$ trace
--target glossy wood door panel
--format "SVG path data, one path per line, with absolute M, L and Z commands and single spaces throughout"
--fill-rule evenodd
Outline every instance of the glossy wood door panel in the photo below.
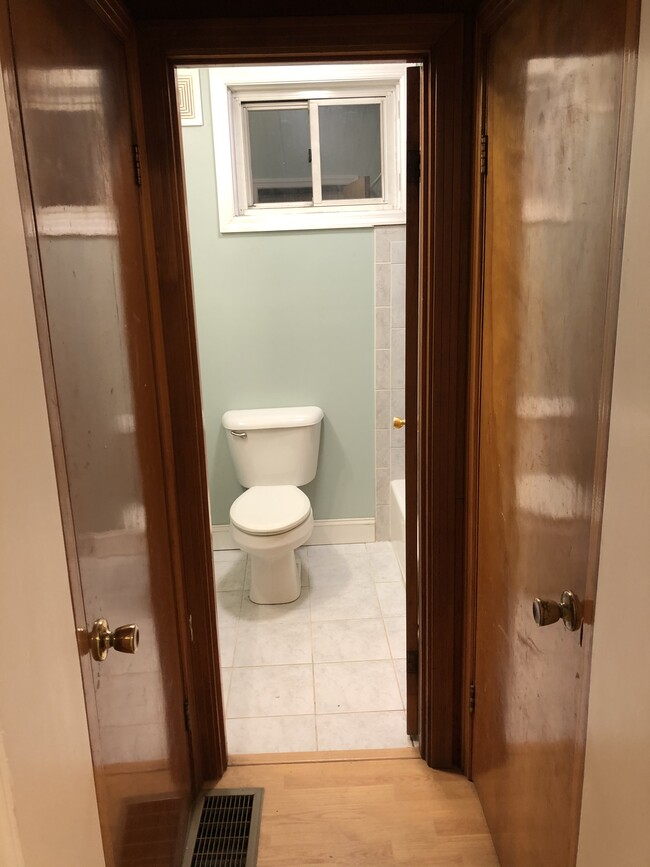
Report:
M 140 210 L 140 195 L 134 172 L 132 123 L 125 42 L 88 4 L 79 0 L 9 0 L 11 31 L 36 234 L 32 248 L 32 266 L 51 417 L 77 629 L 90 630 L 95 618 L 106 617 L 111 627 L 137 622 L 140 630 L 140 650 L 133 656 L 111 651 L 104 662 L 92 662 L 81 632 L 82 669 L 105 850 L 109 866 L 179 864 L 191 789 L 190 754 L 184 719 L 185 696 L 171 554 Z
M 472 772 L 503 867 L 565 867 L 575 863 L 583 757 L 582 745 L 600 523 L 615 314 L 618 288 L 617 255 L 622 219 L 615 204 L 620 201 L 629 144 L 620 122 L 627 63 L 626 42 L 637 13 L 636 4 L 597 0 L 587 6 L 578 0 L 524 0 L 511 6 L 485 43 L 486 129 L 489 149 L 485 197 L 484 293 L 482 311 L 478 481 L 476 688 Z M 566 589 L 587 600 L 585 632 L 566 632 L 561 622 L 541 628 L 533 623 L 532 602 L 535 596 L 558 601 Z

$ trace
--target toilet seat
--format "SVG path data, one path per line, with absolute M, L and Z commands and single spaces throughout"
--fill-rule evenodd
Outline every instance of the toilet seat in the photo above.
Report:
M 281 486 L 254 486 L 243 493 L 231 506 L 230 517 L 232 524 L 243 532 L 255 536 L 270 536 L 282 534 L 297 527 L 309 518 L 311 511 L 310 499 L 297 487 L 289 484 Z

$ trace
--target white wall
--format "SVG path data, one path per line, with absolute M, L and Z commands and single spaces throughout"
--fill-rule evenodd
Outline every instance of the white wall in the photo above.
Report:
M 616 355 L 603 530 L 594 639 L 586 759 L 578 867 L 639 867 L 650 864 L 650 416 L 650 172 L 646 161 L 650 150 L 650 0 L 644 0 L 630 181 Z
M 81 864 L 97 867 L 104 864 L 66 563 L 24 240 L 4 95 L 0 84 L 0 345 L 0 597 L 0 865 L 8 867 L 68 867 Z

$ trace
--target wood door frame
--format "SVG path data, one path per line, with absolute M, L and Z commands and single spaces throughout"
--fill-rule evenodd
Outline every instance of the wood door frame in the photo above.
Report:
M 421 259 L 420 253 L 421 195 L 420 169 L 422 142 L 423 77 L 421 68 L 410 66 L 407 70 L 406 93 L 406 245 L 405 270 L 405 337 L 418 333 Z M 420 654 L 419 629 L 419 596 L 417 551 L 418 539 L 417 521 L 408 519 L 405 523 L 406 660 L 406 733 L 412 737 L 418 737 L 420 727 L 419 686 L 420 678 L 417 663 Z M 416 480 L 418 465 L 418 425 L 407 424 L 405 431 L 405 499 L 406 514 L 415 515 L 418 510 L 418 484 L 406 484 L 406 480 Z M 404 412 L 406 419 L 416 419 L 419 411 L 417 389 L 405 391 Z M 408 350 L 405 359 L 405 382 L 418 382 L 418 354 Z
M 311 18 L 144 22 L 138 28 L 149 165 L 158 262 L 158 279 L 175 449 L 177 490 L 181 503 L 181 547 L 189 610 L 194 613 L 194 641 L 189 646 L 194 666 L 202 659 L 213 660 L 212 671 L 196 679 L 191 721 L 203 743 L 203 780 L 218 777 L 226 763 L 211 759 L 209 739 L 218 742 L 217 756 L 225 756 L 223 713 L 219 695 L 210 537 L 197 352 L 179 126 L 176 113 L 173 69 L 180 64 L 291 62 L 404 59 L 424 64 L 424 98 L 422 142 L 422 226 L 419 342 L 406 350 L 417 354 L 420 373 L 419 394 L 418 486 L 420 539 L 420 751 L 431 766 L 448 768 L 460 765 L 461 663 L 463 644 L 465 434 L 467 346 L 466 321 L 468 299 L 470 78 L 462 58 L 469 57 L 467 15 L 433 15 Z
M 574 807 L 572 851 L 577 854 L 582 785 L 584 773 L 593 628 L 602 523 L 616 335 L 628 182 L 630 163 L 640 15 L 640 0 L 626 0 L 627 20 L 622 79 L 622 106 L 619 124 L 609 268 L 598 431 L 597 435 L 594 503 L 597 511 L 593 519 L 589 550 L 584 638 L 585 660 L 581 706 L 577 723 L 577 764 L 573 774 L 572 803 Z M 477 617 L 479 465 L 480 400 L 485 242 L 485 198 L 486 178 L 481 171 L 482 137 L 486 129 L 487 107 L 487 55 L 490 39 L 519 0 L 485 0 L 478 10 L 475 29 L 474 139 L 473 200 L 469 334 L 469 377 L 467 447 L 466 619 L 463 679 L 464 689 L 469 691 L 474 679 L 476 656 L 475 642 Z M 469 707 L 464 710 L 462 725 L 462 762 L 470 780 L 472 776 L 472 717 Z

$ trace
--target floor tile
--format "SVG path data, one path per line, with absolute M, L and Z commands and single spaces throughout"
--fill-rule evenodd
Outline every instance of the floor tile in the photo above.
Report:
M 397 617 L 404 617 L 406 610 L 405 586 L 401 582 L 379 583 L 375 585 L 376 591 L 383 616 L 388 618 Z
M 226 710 L 232 674 L 232 669 L 228 667 L 221 667 L 221 680 L 222 696 L 224 708 L 224 714 Z
M 239 630 L 233 664 L 236 667 L 312 663 L 311 636 L 311 628 L 309 623 L 278 622 L 262 622 L 244 623 Z
M 393 711 L 331 714 L 319 715 L 316 718 L 318 750 L 384 749 L 411 747 L 411 742 L 406 732 L 406 722 L 404 710 Z
M 337 555 L 327 558 L 323 557 L 315 561 L 310 559 L 308 563 L 309 582 L 311 587 L 317 587 L 325 585 L 350 585 L 370 582 L 371 578 L 370 565 L 370 557 L 366 554 L 345 557 Z
M 239 548 L 233 548 L 235 549 L 219 550 L 213 551 L 213 557 L 215 561 L 231 561 L 239 559 L 246 556 Z
M 310 591 L 308 587 L 303 587 L 299 598 L 291 603 L 270 605 L 252 603 L 245 592 L 240 616 L 242 624 L 253 622 L 303 622 L 308 623 L 310 614 Z
M 217 604 L 218 624 L 219 628 L 235 628 L 239 625 L 242 603 L 242 590 L 231 590 L 233 591 L 217 592 Z
M 385 617 L 384 621 L 392 658 L 403 659 L 406 657 L 406 625 L 404 617 Z
M 237 629 L 231 625 L 223 626 L 219 625 L 218 632 L 219 659 L 222 667 L 232 667 L 237 633 Z
M 364 584 L 340 585 L 335 584 L 330 586 L 313 586 L 310 591 L 311 603 L 311 622 L 331 621 L 335 620 L 376 618 L 380 616 L 380 608 L 375 588 L 382 585 Z
M 214 552 L 223 697 L 226 705 L 228 743 L 231 754 L 303 751 L 318 749 L 368 749 L 410 745 L 404 722 L 404 701 L 406 696 L 405 655 L 405 596 L 398 565 L 390 541 L 355 545 L 309 546 L 297 549 L 303 587 L 298 601 L 284 605 L 256 605 L 247 597 L 250 584 L 250 559 L 239 550 Z
M 402 582 L 401 570 L 394 552 L 389 553 L 384 553 L 370 554 L 369 559 L 371 577 L 374 582 Z
M 369 554 L 386 554 L 393 553 L 393 549 L 391 541 L 377 541 L 370 543 L 366 543 L 366 549 Z
M 243 668 L 234 668 L 231 683 L 226 716 L 233 718 L 278 716 L 289 716 L 314 713 L 312 665 L 286 665 Z
M 353 620 L 317 622 L 312 623 L 313 658 L 315 663 L 376 660 L 390 658 L 390 652 L 383 620 L 378 618 Z
M 403 706 L 406 707 L 407 692 L 406 683 L 406 664 L 405 659 L 395 659 L 394 664 L 395 672 L 399 688 Z
M 228 719 L 226 725 L 228 750 L 230 754 L 244 754 L 313 751 L 317 749 L 315 726 L 315 718 L 312 714 L 300 716 L 287 716 L 241 719 Z
M 236 552 L 213 552 L 215 585 L 218 592 L 229 591 L 243 588 L 246 568 L 246 555 L 238 551 Z M 225 559 L 217 558 L 219 553 L 237 554 L 238 556 Z
M 331 663 L 314 665 L 314 676 L 316 707 L 317 714 L 338 713 L 385 710 L 397 710 L 402 708 L 402 703 L 393 666 L 389 660 L 376 661 Z
M 362 556 L 367 554 L 366 543 L 359 543 L 357 544 L 342 544 L 306 546 L 310 561 L 315 562 L 321 559 L 328 559 L 334 556 L 342 557 L 357 556 Z

